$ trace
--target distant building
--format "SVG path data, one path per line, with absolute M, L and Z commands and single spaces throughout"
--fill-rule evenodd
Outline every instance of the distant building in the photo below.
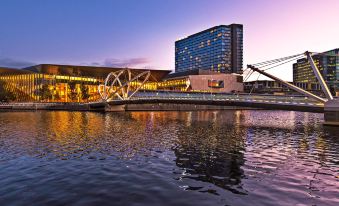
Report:
M 329 86 L 330 90 L 333 94 L 338 96 L 339 92 L 339 48 L 332 50 L 316 55 L 312 56 L 313 59 L 328 86 Z M 306 57 L 302 59 L 298 60 L 293 65 L 293 83 L 297 86 L 309 91 L 317 93 L 321 93 L 321 87 L 317 80 L 311 67 Z
M 229 25 L 222 25 L 213 27 L 182 39 L 175 42 L 175 72 L 181 72 L 199 69 L 209 70 L 222 73 L 240 73 L 243 65 L 243 25 L 239 24 L 233 24 Z
M 244 91 L 247 93 L 267 94 L 286 94 L 287 92 L 290 93 L 290 90 L 285 86 L 278 82 L 271 80 L 258 80 L 256 81 L 252 81 L 244 82 Z
M 214 72 L 207 70 L 193 70 L 189 71 L 169 74 L 166 78 L 162 81 L 158 83 L 158 90 L 184 91 L 191 92 L 203 92 L 222 93 L 243 92 L 243 77 L 238 74 L 229 74 Z

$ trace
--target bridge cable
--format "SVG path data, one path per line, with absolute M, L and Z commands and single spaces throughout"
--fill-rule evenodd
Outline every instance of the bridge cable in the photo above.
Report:
M 251 70 L 249 70 L 246 74 L 245 78 L 243 79 L 247 79 L 248 75 L 253 71 Z
M 294 55 L 286 57 L 276 59 L 270 60 L 263 62 L 253 64 L 253 65 L 257 65 L 257 66 L 261 65 L 265 65 L 270 63 L 279 62 L 292 58 L 303 55 L 305 54 L 296 54 L 298 55 Z
M 252 69 L 249 73 L 249 74 L 245 80 L 242 81 L 245 82 L 250 78 L 250 76 L 254 73 L 255 73 L 254 69 L 253 71 Z
M 260 66 L 261 68 L 264 67 L 274 64 L 277 64 L 273 66 L 262 70 L 263 71 L 269 70 L 287 63 L 293 61 L 300 59 L 301 59 L 304 54 L 297 54 L 299 55 L 294 55 L 287 57 L 277 59 L 260 63 L 258 63 L 265 66 Z M 253 73 L 255 73 L 255 71 L 254 70 L 250 70 L 253 71 L 252 73 L 250 72 L 247 74 L 245 79 L 244 82 L 248 80 Z M 255 84 L 254 83 L 250 91 L 249 96 L 253 92 Z M 255 82 L 259 81 L 258 80 L 261 75 L 260 72 Z M 266 65 L 264 64 L 265 62 L 266 64 Z M 257 65 L 259 64 L 254 64 Z M 283 63 L 280 63 L 281 62 Z M 281 64 L 278 64 L 279 63 Z
M 281 62 L 287 61 L 286 63 L 291 61 L 288 61 L 289 60 L 292 58 L 287 58 L 289 59 L 285 59 L 282 61 L 273 62 L 262 66 L 258 65 L 260 66 L 256 66 L 256 67 L 261 68 L 269 66 L 280 63 Z M 300 58 L 302 58 L 304 57 L 300 55 L 300 56 L 293 57 L 293 59 L 297 59 L 296 60 Z
M 255 83 L 254 83 L 250 91 L 249 95 L 251 95 L 252 92 L 254 88 Z M 254 82 L 257 82 L 261 74 L 259 72 L 259 74 L 256 81 Z
M 277 63 L 282 61 L 287 60 L 291 58 L 293 58 L 304 54 L 296 54 L 298 55 L 294 55 L 290 56 L 277 59 L 267 61 L 253 64 L 252 65 L 257 67 L 261 67 L 262 65 L 266 65 L 272 63 Z
M 296 57 L 298 58 L 289 59 L 291 60 L 278 64 L 273 66 L 269 68 L 264 69 L 261 71 L 266 71 L 274 68 L 280 66 L 289 62 L 294 61 L 302 58 L 300 57 Z

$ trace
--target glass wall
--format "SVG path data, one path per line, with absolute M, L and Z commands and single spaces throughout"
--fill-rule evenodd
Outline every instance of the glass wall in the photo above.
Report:
M 24 74 L 20 75 L 8 75 L 0 76 L 0 80 L 2 87 L 2 93 L 6 93 L 9 97 L 10 95 L 14 101 L 21 102 L 37 101 L 42 102 L 80 102 L 95 101 L 99 99 L 98 88 L 98 84 L 103 80 L 92 78 L 83 77 L 63 76 L 58 75 L 36 74 Z
M 324 79 L 330 88 L 331 92 L 335 95 L 335 92 L 339 90 L 339 81 L 338 75 L 339 71 L 339 67 L 338 63 L 339 59 L 339 49 L 335 49 L 312 57 Z M 320 86 L 310 65 L 310 64 L 306 58 L 304 58 L 297 61 L 297 63 L 293 64 L 293 82 L 297 85 L 302 85 L 308 90 L 321 91 Z
M 99 101 L 101 97 L 98 90 L 98 86 L 104 82 L 104 79 L 87 77 L 82 77 L 58 75 L 39 74 L 35 73 L 36 74 L 26 74 L 4 75 L 0 76 L 0 101 L 27 102 L 88 102 Z M 162 82 L 148 81 L 139 90 L 157 90 L 159 85 L 162 85 Z M 130 92 L 142 85 L 140 81 L 137 80 L 130 83 Z
M 242 40 L 243 36 L 242 31 L 242 25 L 229 25 L 231 26 L 222 25 L 220 26 L 214 27 L 192 35 L 181 40 L 175 41 L 175 72 L 181 72 L 198 69 L 207 69 L 213 71 L 224 73 L 231 73 L 240 71 L 242 67 Z M 232 32 L 234 32 L 235 43 L 232 49 Z M 232 51 L 235 58 L 234 68 L 232 68 Z
M 181 78 L 168 80 L 161 82 L 158 83 L 157 89 L 160 90 L 165 90 L 182 91 L 187 91 L 190 85 L 190 82 L 188 77 L 185 77 Z

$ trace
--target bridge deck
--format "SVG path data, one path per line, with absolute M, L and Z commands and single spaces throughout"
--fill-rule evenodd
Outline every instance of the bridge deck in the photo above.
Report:
M 271 109 L 284 110 L 299 111 L 320 112 L 324 112 L 324 104 L 309 99 L 304 97 L 296 96 L 278 96 L 266 95 L 268 96 L 258 95 L 254 96 L 250 95 L 217 94 L 195 94 L 175 93 L 165 94 L 157 93 L 151 94 L 140 94 L 128 100 L 117 100 L 109 101 L 108 104 L 112 105 L 135 104 L 151 104 L 158 103 L 181 104 L 190 104 L 209 105 L 232 106 L 251 107 L 258 108 Z

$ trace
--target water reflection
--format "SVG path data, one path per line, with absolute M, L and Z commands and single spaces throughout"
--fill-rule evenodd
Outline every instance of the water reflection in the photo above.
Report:
M 35 184 L 37 189 L 44 186 L 34 183 L 42 181 L 45 186 L 59 184 L 65 189 L 59 189 L 57 195 L 64 196 L 65 200 L 79 203 L 80 199 L 74 199 L 68 193 L 75 189 L 80 194 L 87 194 L 86 198 L 90 203 L 95 197 L 96 191 L 103 191 L 100 203 L 104 204 L 113 198 L 123 198 L 121 205 L 134 203 L 132 199 L 126 197 L 118 191 L 131 192 L 137 196 L 140 203 L 146 205 L 168 203 L 188 205 L 249 205 L 251 199 L 260 205 L 322 204 L 333 205 L 338 204 L 339 137 L 337 129 L 322 127 L 322 114 L 276 111 L 247 111 L 163 112 L 101 113 L 71 112 L 24 112 L 0 113 L 0 161 L 5 168 L 0 176 L 2 185 L 15 185 L 16 192 L 10 194 L 8 189 L 0 189 L 0 197 L 10 204 L 21 203 L 20 198 L 13 200 L 13 196 L 20 196 L 29 187 Z M 52 198 L 46 190 L 35 189 L 42 193 L 38 197 Z M 19 181 L 22 169 L 29 178 Z M 46 168 L 50 175 L 46 177 L 40 168 Z M 156 198 L 153 203 L 146 197 Z M 93 180 L 88 184 L 88 178 Z M 156 197 L 152 193 L 158 193 Z

